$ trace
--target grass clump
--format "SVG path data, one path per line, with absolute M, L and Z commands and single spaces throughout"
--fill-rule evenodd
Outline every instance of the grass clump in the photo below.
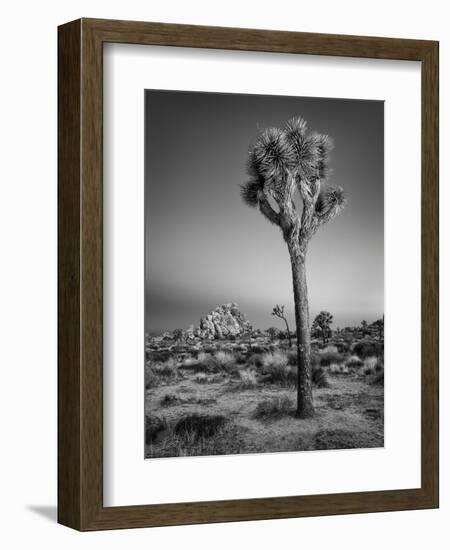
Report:
M 260 402 L 257 406 L 255 412 L 255 417 L 257 418 L 264 419 L 277 418 L 288 415 L 293 409 L 293 401 L 287 396 L 279 396 L 274 398 L 265 400 Z
M 209 382 L 209 378 L 206 373 L 202 372 L 199 372 L 194 379 L 195 382 L 201 384 L 205 384 Z
M 264 368 L 263 373 L 263 380 L 267 383 L 272 384 L 276 384 L 281 386 L 290 387 L 295 387 L 297 383 L 297 370 L 295 367 L 285 366 L 280 366 L 274 365 L 269 367 Z
M 377 357 L 369 357 L 364 360 L 364 364 L 363 373 L 366 375 L 371 375 L 376 373 L 377 371 L 378 359 Z M 379 373 L 379 368 L 378 371 Z
M 154 372 L 150 365 L 146 365 L 145 368 L 145 387 L 147 390 L 155 388 L 159 386 L 161 382 L 161 380 L 159 376 Z
M 166 429 L 166 421 L 160 417 L 153 415 L 149 415 L 151 416 L 146 416 L 145 423 L 145 441 L 147 445 L 153 442 L 159 433 Z
M 170 379 L 176 379 L 178 376 L 178 370 L 176 362 L 174 358 L 170 358 L 164 363 L 158 363 L 154 364 L 150 367 L 156 375 L 161 378 Z
M 363 360 L 370 357 L 383 357 L 384 353 L 384 347 L 383 343 L 374 341 L 360 341 L 353 346 L 353 352 L 357 355 Z
M 219 350 L 221 351 L 216 352 L 214 356 L 215 361 L 222 369 L 227 370 L 235 361 L 234 355 L 232 353 L 225 351 Z
M 174 428 L 174 433 L 179 436 L 186 437 L 189 439 L 195 439 L 212 437 L 226 424 L 227 420 L 225 416 L 221 415 L 209 415 L 194 413 L 193 414 L 187 415 L 178 420 Z
M 319 353 L 319 360 L 321 366 L 328 366 L 332 364 L 337 364 L 342 363 L 343 359 L 338 350 L 336 346 L 328 346 Z
M 347 359 L 346 364 L 349 368 L 356 369 L 357 369 L 363 366 L 363 362 L 358 355 L 353 355 Z
M 340 363 L 342 364 L 331 364 L 329 368 L 329 371 L 333 374 L 343 375 L 347 375 L 350 374 L 350 369 L 348 365 L 344 364 Z
M 239 381 L 237 382 L 236 389 L 245 390 L 252 389 L 256 388 L 258 384 L 255 371 L 246 369 L 239 372 Z
M 288 364 L 288 359 L 287 354 L 280 350 L 276 350 L 276 351 L 264 353 L 262 357 L 262 363 L 263 367 L 267 368 L 276 367 L 286 367 Z
M 150 354 L 151 361 L 154 363 L 163 363 L 167 361 L 172 358 L 172 352 L 169 350 L 160 350 L 156 351 L 151 351 Z
M 192 358 L 188 358 L 183 361 L 180 368 L 190 371 L 196 372 L 210 372 L 211 370 L 210 356 L 203 352 L 199 354 L 198 359 Z

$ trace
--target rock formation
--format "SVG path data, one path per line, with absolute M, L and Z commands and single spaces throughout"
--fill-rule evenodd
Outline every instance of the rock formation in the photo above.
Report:
M 213 310 L 207 315 L 200 320 L 200 325 L 195 331 L 195 335 L 201 338 L 208 339 L 218 339 L 234 337 L 239 337 L 252 332 L 252 327 L 250 323 L 246 318 L 239 310 L 236 303 L 230 303 L 219 306 Z

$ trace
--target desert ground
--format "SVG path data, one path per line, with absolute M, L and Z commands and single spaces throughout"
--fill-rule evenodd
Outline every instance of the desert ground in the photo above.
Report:
M 156 337 L 146 336 L 145 394 L 145 458 L 259 453 L 266 452 L 302 451 L 380 447 L 384 446 L 384 369 L 382 336 L 347 327 L 341 331 L 332 332 L 326 342 L 319 338 L 312 339 L 312 364 L 315 417 L 310 419 L 296 419 L 296 360 L 295 337 L 291 347 L 281 331 L 277 334 L 254 329 L 244 336 L 210 340 L 177 333 Z

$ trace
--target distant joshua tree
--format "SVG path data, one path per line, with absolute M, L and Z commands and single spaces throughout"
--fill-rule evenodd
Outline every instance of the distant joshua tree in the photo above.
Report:
M 271 314 L 274 316 L 278 317 L 284 321 L 286 325 L 287 334 L 289 343 L 289 347 L 292 347 L 292 340 L 290 331 L 287 319 L 285 315 L 284 314 L 284 305 L 280 307 L 278 304 L 273 308 L 273 310 Z
M 173 338 L 175 342 L 182 342 L 184 339 L 184 331 L 180 328 L 173 330 Z
M 279 334 L 280 332 L 278 328 L 274 327 L 269 327 L 266 332 L 267 332 L 272 340 L 275 340 Z
M 361 321 L 361 328 L 363 335 L 366 335 L 368 332 L 368 324 L 366 320 L 362 320 L 364 321 Z
M 325 311 L 321 311 L 314 320 L 313 325 L 313 332 L 320 332 L 323 340 L 323 343 L 327 343 L 331 332 L 331 325 L 333 321 L 333 317 L 330 313 Z
M 248 164 L 249 179 L 242 187 L 241 194 L 245 203 L 252 207 L 258 207 L 267 220 L 280 228 L 290 254 L 293 282 L 297 343 L 297 365 L 298 369 L 297 400 L 297 416 L 301 418 L 312 417 L 314 413 L 312 393 L 310 329 L 306 274 L 306 255 L 309 242 L 319 227 L 328 222 L 340 213 L 345 203 L 343 190 L 339 187 L 322 187 L 329 171 L 329 154 L 333 147 L 331 139 L 326 135 L 308 132 L 306 121 L 298 117 L 289 120 L 284 129 L 269 128 L 262 131 L 249 151 Z M 297 189 L 302 201 L 302 207 L 298 209 L 293 199 Z

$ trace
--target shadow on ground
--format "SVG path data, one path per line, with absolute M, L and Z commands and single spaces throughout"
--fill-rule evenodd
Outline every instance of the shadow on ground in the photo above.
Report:
M 35 505 L 30 505 L 26 507 L 30 511 L 40 516 L 53 523 L 56 523 L 57 519 L 57 506 Z

